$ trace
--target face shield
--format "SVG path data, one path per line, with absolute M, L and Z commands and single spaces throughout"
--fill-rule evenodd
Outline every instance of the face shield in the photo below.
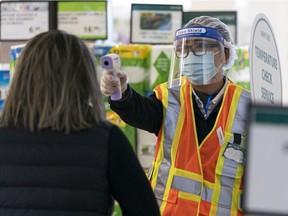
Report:
M 223 79 L 223 72 L 222 67 L 225 62 L 224 40 L 220 33 L 216 29 L 207 27 L 199 26 L 192 26 L 188 27 L 182 28 L 176 31 L 175 39 L 174 44 L 174 50 L 171 61 L 169 83 L 170 88 L 176 83 L 181 85 L 181 80 L 183 79 L 179 79 L 180 82 L 173 82 L 174 80 L 183 76 L 186 76 L 191 83 L 197 85 L 205 85 L 220 81 L 216 78 L 215 78 L 219 71 L 222 75 L 218 78 Z

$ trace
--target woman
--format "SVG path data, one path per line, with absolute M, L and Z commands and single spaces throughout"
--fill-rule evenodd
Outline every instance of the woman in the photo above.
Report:
M 159 215 L 158 206 L 148 181 L 128 141 L 119 129 L 106 121 L 104 107 L 103 98 L 98 85 L 94 61 L 88 49 L 82 41 L 75 36 L 56 30 L 52 30 L 35 36 L 27 43 L 19 58 L 10 88 L 1 114 L 0 143 L 0 215 L 38 215 L 67 215 L 71 216 L 82 215 L 111 215 L 113 211 L 114 198 L 118 201 L 124 215 Z

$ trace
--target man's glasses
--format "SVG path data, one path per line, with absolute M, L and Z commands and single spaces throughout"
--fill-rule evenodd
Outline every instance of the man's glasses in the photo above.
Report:
M 215 43 L 211 44 L 203 43 L 196 43 L 192 45 L 185 45 L 182 47 L 181 45 L 176 47 L 175 52 L 177 57 L 180 58 L 186 58 L 188 55 L 190 50 L 191 51 L 192 51 L 195 56 L 201 56 L 206 54 L 207 50 L 210 51 L 216 52 L 220 50 L 220 45 Z

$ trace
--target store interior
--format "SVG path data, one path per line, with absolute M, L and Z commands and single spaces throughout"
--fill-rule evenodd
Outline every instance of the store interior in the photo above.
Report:
M 98 71 L 101 77 L 101 70 L 99 62 L 101 57 L 109 52 L 119 53 L 123 60 L 122 65 L 122 69 L 126 71 L 129 77 L 130 85 L 139 92 L 144 95 L 149 94 L 157 84 L 168 81 L 170 62 L 173 40 L 169 43 L 154 42 L 150 44 L 144 41 L 144 43 L 133 42 L 131 32 L 135 33 L 131 28 L 133 22 L 131 9 L 133 4 L 164 5 L 163 0 L 107 0 L 107 21 L 106 31 L 107 37 L 104 39 L 86 40 L 87 44 L 91 49 L 99 66 Z M 282 95 L 283 105 L 288 105 L 288 91 L 286 83 L 288 83 L 288 39 L 287 21 L 288 19 L 288 0 L 179 0 L 166 0 L 165 5 L 181 5 L 183 12 L 201 12 L 203 15 L 215 12 L 222 13 L 233 12 L 236 16 L 235 23 L 232 27 L 234 39 L 238 57 L 233 68 L 225 73 L 233 81 L 250 90 L 250 85 L 249 52 L 251 41 L 251 35 L 254 19 L 259 14 L 263 14 L 269 19 L 277 45 L 279 56 L 279 64 L 281 68 Z M 127 136 L 133 147 L 144 169 L 147 171 L 153 159 L 155 148 L 156 136 L 147 132 L 132 127 L 124 123 L 114 112 L 107 108 L 107 118 L 112 122 L 118 125 Z M 10 70 L 10 78 L 16 63 L 16 58 L 11 57 L 11 50 L 18 48 L 27 41 L 25 40 L 0 40 L 0 69 L 5 70 Z M 4 91 L 9 90 L 9 85 L 4 86 Z M 163 71 L 156 67 L 162 67 Z M 137 52 L 137 56 L 133 55 Z
M 285 27 L 286 26 L 288 1 L 284 0 L 216 0 L 189 0 L 191 1 L 181 0 L 176 3 L 172 0 L 167 0 L 164 4 L 179 5 L 183 5 L 183 12 L 187 12 L 208 11 L 206 12 L 232 11 L 237 12 L 237 41 L 236 45 L 241 46 L 249 46 L 250 42 L 253 22 L 258 13 L 262 13 L 266 15 L 270 22 L 274 32 L 279 54 L 282 73 L 283 93 L 283 103 L 288 104 L 288 92 L 283 84 L 288 82 L 287 77 L 288 64 L 286 60 L 288 57 L 288 50 L 284 47 L 288 47 L 288 32 Z M 125 0 L 121 1 L 115 0 L 107 0 L 107 40 L 94 41 L 95 43 L 114 44 L 130 44 L 131 18 L 131 4 L 163 4 L 162 0 L 148 0 L 144 1 L 138 0 Z M 9 50 L 12 45 L 21 44 L 26 41 L 0 41 L 0 63 L 5 64 L 9 63 Z

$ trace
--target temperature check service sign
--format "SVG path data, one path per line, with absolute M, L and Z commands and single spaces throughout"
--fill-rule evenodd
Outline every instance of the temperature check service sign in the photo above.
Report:
M 251 36 L 250 47 L 250 67 L 251 85 L 252 97 L 253 103 L 260 104 L 269 104 L 282 105 L 282 87 L 281 70 L 279 57 L 276 43 L 274 35 L 270 24 L 267 18 L 264 14 L 258 14 L 255 19 L 253 24 Z

